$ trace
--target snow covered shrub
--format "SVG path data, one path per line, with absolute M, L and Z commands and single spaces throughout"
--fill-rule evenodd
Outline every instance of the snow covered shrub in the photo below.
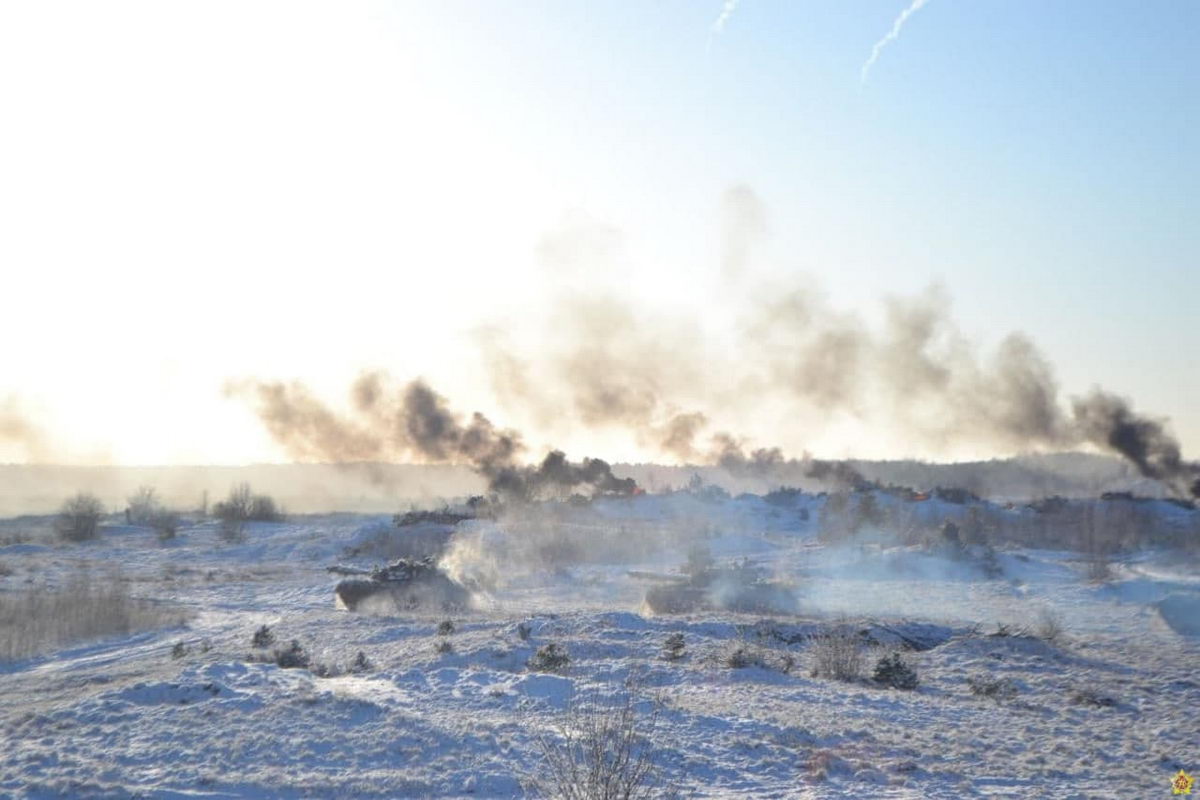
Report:
M 13 568 L 4 562 L 0 562 L 0 577 L 7 577 L 16 573 Z
M 517 625 L 516 631 L 521 641 L 528 641 L 533 630 L 529 624 L 522 622 Z
M 310 663 L 310 657 L 298 640 L 292 640 L 288 648 L 275 650 L 273 654 L 273 660 L 280 668 L 307 668 Z
M 978 673 L 967 678 L 967 684 L 972 694 L 977 696 L 990 698 L 998 702 L 1010 700 L 1017 695 L 1017 686 L 1011 679 L 993 676 L 983 673 Z
M 435 650 L 440 655 L 448 654 L 453 652 L 453 645 L 448 640 L 442 639 L 437 643 Z
M 310 672 L 317 678 L 332 678 L 339 677 L 342 673 L 336 664 L 330 664 L 323 662 L 316 662 L 309 667 Z
M 360 650 L 348 669 L 351 674 L 360 674 L 372 671 L 375 667 L 366 656 L 364 652 Z
M 918 673 L 902 657 L 899 653 L 893 652 L 882 657 L 877 661 L 873 676 L 875 682 L 892 688 L 904 690 L 912 690 L 916 688 L 919 682 Z
M 668 636 L 664 642 L 662 658 L 665 660 L 672 661 L 678 660 L 685 655 L 685 641 L 682 633 L 677 632 Z
M 456 629 L 452 620 L 447 619 L 440 622 L 437 629 L 437 634 L 440 636 L 447 636 L 453 634 Z
M 90 540 L 96 537 L 100 518 L 103 513 L 103 507 L 98 498 L 91 494 L 81 492 L 66 501 L 63 505 L 56 523 L 56 531 L 61 538 L 75 542 Z
M 187 655 L 188 649 L 182 641 L 179 641 L 174 644 L 171 651 L 172 658 L 179 659 Z
M 767 669 L 772 668 L 772 653 L 766 648 L 754 643 L 742 640 L 730 643 L 721 658 L 721 663 L 729 669 L 742 669 L 752 667 Z
M 860 678 L 863 668 L 863 657 L 861 643 L 854 631 L 845 628 L 829 631 L 814 638 L 810 647 L 810 669 L 812 676 L 844 681 L 853 681 Z
M 260 628 L 256 630 L 252 638 L 252 645 L 256 648 L 266 648 L 273 644 L 275 640 L 274 634 L 268 626 L 264 624 Z
M 571 701 L 562 716 L 547 733 L 540 730 L 536 735 L 542 758 L 536 773 L 526 777 L 523 783 L 532 796 L 570 800 L 647 800 L 664 794 L 654 757 L 654 735 L 658 722 L 658 703 L 652 703 L 649 712 L 639 714 L 636 684 L 615 701 L 594 695 Z
M 158 606 L 133 599 L 119 576 L 110 576 L 101 582 L 82 572 L 69 577 L 58 587 L 41 587 L 0 594 L 0 660 L 19 659 L 39 654 L 72 642 L 108 636 L 125 635 L 178 622 L 180 615 Z
M 526 666 L 531 670 L 541 672 L 556 672 L 564 670 L 570 663 L 569 652 L 563 647 L 553 641 L 540 647 L 528 660 Z

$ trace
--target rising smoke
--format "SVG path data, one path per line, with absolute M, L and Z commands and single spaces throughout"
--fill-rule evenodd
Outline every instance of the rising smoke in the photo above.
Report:
M 475 413 L 465 420 L 450 408 L 447 400 L 419 379 L 392 390 L 386 374 L 368 372 L 351 386 L 352 416 L 336 413 L 300 383 L 250 382 L 233 387 L 239 393 L 250 393 L 255 401 L 257 413 L 274 439 L 296 460 L 341 463 L 368 461 L 408 461 L 433 464 L 466 464 L 487 480 L 489 492 L 507 501 L 522 501 L 581 492 L 591 495 L 628 495 L 638 490 L 633 479 L 616 478 L 607 462 L 592 457 L 572 464 L 561 451 L 550 451 L 538 465 L 524 465 L 518 460 L 525 448 L 519 432 L 497 428 L 483 414 Z
M 1136 415 L 1125 400 L 1099 390 L 1068 405 L 1062 402 L 1053 367 L 1026 335 L 1011 333 L 990 353 L 981 353 L 955 323 L 948 293 L 938 285 L 910 297 L 885 297 L 882 324 L 873 327 L 856 314 L 839 311 L 806 280 L 789 286 L 748 284 L 748 300 L 740 301 L 732 283 L 724 282 L 719 305 L 739 319 L 731 352 L 721 353 L 706 344 L 699 323 L 689 325 L 609 296 L 585 296 L 565 291 L 551 300 L 555 310 L 536 338 L 553 344 L 542 359 L 521 358 L 492 336 L 485 358 L 501 401 L 517 413 L 550 397 L 562 397 L 558 407 L 573 410 L 572 419 L 590 428 L 614 427 L 630 432 L 639 443 L 677 461 L 719 465 L 736 474 L 766 476 L 799 466 L 808 476 L 853 487 L 863 479 L 847 467 L 837 471 L 812 461 L 788 459 L 778 446 L 755 447 L 736 434 L 712 428 L 718 417 L 756 418 L 775 408 L 809 426 L 844 418 L 902 430 L 907 439 L 934 451 L 960 446 L 1013 451 L 1061 450 L 1086 444 L 1127 457 L 1143 475 L 1162 481 L 1177 493 L 1200 494 L 1200 468 L 1182 459 L 1179 446 L 1161 422 Z M 743 186 L 724 197 L 722 272 L 726 278 L 749 269 L 747 243 L 766 228 L 761 201 Z M 573 253 L 569 236 L 555 238 L 558 251 Z M 619 250 L 610 228 L 603 229 L 610 250 Z

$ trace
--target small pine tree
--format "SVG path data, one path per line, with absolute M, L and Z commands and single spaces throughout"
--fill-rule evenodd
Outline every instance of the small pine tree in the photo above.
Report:
M 268 626 L 264 624 L 254 634 L 252 640 L 253 647 L 258 648 L 265 648 L 271 646 L 275 640 L 274 634 Z
M 570 662 L 570 656 L 566 649 L 556 643 L 552 642 L 539 648 L 533 656 L 527 661 L 527 667 L 532 670 L 542 672 L 557 672 L 566 668 Z
M 678 632 L 670 635 L 666 638 L 663 648 L 663 656 L 664 660 L 673 661 L 680 659 L 685 655 L 685 642 L 683 634 Z
M 904 690 L 912 690 L 916 688 L 919 682 L 917 672 L 903 659 L 899 653 L 891 653 L 880 658 L 876 665 L 873 677 L 874 682 L 893 688 Z

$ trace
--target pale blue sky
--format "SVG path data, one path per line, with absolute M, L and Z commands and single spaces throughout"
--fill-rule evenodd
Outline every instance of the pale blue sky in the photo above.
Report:
M 711 31 L 722 2 L 153 3 L 112 3 L 11 2 L 0 9 L 0 97 L 8 110 L 0 167 L 0 207 L 12 227 L 0 250 L 21 302 L 0 321 L 0 335 L 36 344 L 6 354 L 0 389 L 56 435 L 66 459 L 135 462 L 270 460 L 280 454 L 244 409 L 220 396 L 224 380 L 248 376 L 304 379 L 333 395 L 364 366 L 427 376 L 466 406 L 498 411 L 469 353 L 478 326 L 538 315 L 548 280 L 536 251 L 545 234 L 579 218 L 619 231 L 622 279 L 630 297 L 684 316 L 721 315 L 719 198 L 732 185 L 749 185 L 767 209 L 768 237 L 754 256 L 760 278 L 823 286 L 837 306 L 869 317 L 888 293 L 915 293 L 936 280 L 951 294 L 960 327 L 986 347 L 1014 329 L 1028 332 L 1055 365 L 1066 397 L 1097 384 L 1134 398 L 1139 408 L 1170 417 L 1190 453 L 1200 451 L 1200 350 L 1196 336 L 1199 194 L 1200 2 L 933 0 L 911 17 L 861 85 L 861 65 L 906 4 L 882 0 L 791 2 L 741 0 L 719 34 Z M 121 392 L 83 398 L 63 376 L 64 362 L 105 386 L 133 354 L 139 368 L 123 373 Z M 163 402 L 201 423 L 181 432 Z M 588 275 L 556 279 L 590 291 Z M 429 298 L 454 297 L 454 315 Z M 45 327 L 56 314 L 73 325 Z

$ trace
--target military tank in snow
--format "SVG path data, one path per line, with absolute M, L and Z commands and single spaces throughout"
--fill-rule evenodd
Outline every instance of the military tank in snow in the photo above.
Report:
M 337 565 L 326 568 L 332 573 L 350 576 L 340 581 L 334 589 L 336 607 L 349 611 L 371 610 L 384 612 L 428 610 L 451 611 L 464 609 L 470 604 L 471 592 L 439 569 L 431 556 L 423 559 L 402 558 L 384 566 L 368 569 Z
M 644 606 L 649 612 L 657 614 L 675 614 L 719 610 L 746 613 L 771 614 L 788 614 L 797 612 L 798 602 L 795 588 L 789 584 L 768 579 L 766 571 L 747 562 L 725 566 L 720 566 L 709 561 L 692 558 L 683 576 L 657 576 L 657 584 L 647 589 L 644 596 Z

